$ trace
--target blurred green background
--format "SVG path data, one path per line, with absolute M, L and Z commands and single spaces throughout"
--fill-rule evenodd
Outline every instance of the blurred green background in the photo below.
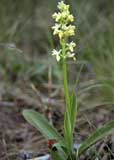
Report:
M 61 84 L 61 66 L 56 64 L 55 60 L 51 56 L 51 50 L 58 47 L 58 39 L 52 36 L 52 32 L 51 27 L 53 25 L 52 16 L 53 12 L 55 12 L 58 0 L 14 0 L 1 0 L 0 3 L 0 77 L 1 81 L 7 81 L 11 83 L 17 83 L 23 80 L 36 85 L 41 84 L 45 84 L 53 80 L 53 85 L 57 84 Z M 77 47 L 75 51 L 76 53 L 77 61 L 76 63 L 68 62 L 72 65 L 69 68 L 69 75 L 71 75 L 71 86 L 74 84 L 73 80 L 76 78 L 81 66 L 83 66 L 80 76 L 79 94 L 84 93 L 97 88 L 102 96 L 104 102 L 114 104 L 114 91 L 113 87 L 114 81 L 114 10 L 113 12 L 114 4 L 114 0 L 67 0 L 65 1 L 71 5 L 71 10 L 75 18 L 75 24 L 77 29 L 75 38 L 73 37 L 74 41 L 77 42 Z

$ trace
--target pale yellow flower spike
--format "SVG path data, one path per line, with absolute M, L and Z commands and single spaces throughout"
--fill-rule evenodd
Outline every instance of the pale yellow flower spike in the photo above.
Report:
M 55 24 L 52 28 L 53 30 L 53 34 L 58 36 L 60 40 L 60 42 L 65 41 L 67 41 L 69 37 L 73 36 L 74 34 L 75 36 L 75 26 L 70 24 L 71 23 L 74 21 L 74 18 L 72 14 L 70 14 L 69 8 L 70 6 L 65 4 L 62 0 L 60 3 L 59 1 L 57 7 L 59 10 L 59 12 L 55 12 L 52 16 L 56 23 Z M 62 54 L 61 50 L 59 51 L 54 50 L 52 51 L 52 55 L 56 56 L 57 61 L 61 61 L 59 60 L 64 57 L 65 58 L 71 58 L 75 59 L 75 54 L 71 52 L 75 51 L 74 50 L 74 47 L 77 45 L 73 42 L 68 43 L 66 42 L 66 46 L 67 50 L 66 54 L 64 56 L 60 55 Z

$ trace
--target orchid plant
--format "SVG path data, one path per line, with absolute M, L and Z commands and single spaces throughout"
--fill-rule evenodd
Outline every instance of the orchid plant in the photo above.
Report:
M 75 56 L 74 49 L 76 45 L 72 40 L 70 43 L 69 39 L 70 37 L 75 35 L 75 26 L 71 24 L 75 21 L 73 16 L 70 12 L 70 6 L 62 1 L 60 2 L 59 2 L 57 7 L 59 11 L 52 16 L 55 22 L 55 24 L 52 28 L 53 30 L 53 34 L 58 36 L 60 44 L 60 50 L 53 49 L 52 54 L 54 56 L 55 56 L 58 63 L 61 62 L 63 67 L 63 74 L 64 92 L 65 96 L 66 108 L 64 116 L 64 128 L 63 126 L 64 133 L 64 137 L 61 136 L 57 131 L 48 121 L 44 116 L 37 112 L 33 110 L 29 110 L 27 109 L 23 111 L 23 115 L 28 122 L 29 122 L 35 127 L 45 136 L 48 141 L 48 146 L 53 160 L 78 160 L 80 155 L 87 149 L 92 145 L 105 136 L 110 133 L 114 132 L 114 121 L 111 122 L 103 126 L 102 128 L 98 129 L 91 135 L 76 149 L 74 149 L 73 136 L 75 125 L 77 113 L 77 98 L 75 89 L 71 94 L 69 91 L 67 77 L 67 59 L 71 59 L 76 60 Z

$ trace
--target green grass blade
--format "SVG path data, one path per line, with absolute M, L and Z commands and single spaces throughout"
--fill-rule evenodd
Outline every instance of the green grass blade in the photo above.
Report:
M 88 139 L 86 139 L 84 143 L 83 142 L 79 149 L 78 151 L 78 155 L 79 155 L 87 149 L 92 145 L 94 144 L 101 139 L 109 134 L 114 133 L 114 121 L 112 121 L 106 124 L 102 127 L 99 129 L 98 129 L 91 135 L 90 136 Z
M 59 134 L 54 127 L 52 127 L 44 116 L 37 112 L 33 110 L 27 109 L 23 111 L 23 115 L 26 120 L 33 126 L 37 129 L 48 139 L 55 139 L 62 142 L 63 140 L 63 139 Z
M 76 95 L 74 92 L 73 95 L 71 97 L 71 116 L 70 114 L 71 124 L 72 132 L 73 132 L 75 125 L 77 113 L 77 104 Z

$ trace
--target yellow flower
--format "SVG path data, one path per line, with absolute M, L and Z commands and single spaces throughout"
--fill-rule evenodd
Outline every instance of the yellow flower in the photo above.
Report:
M 67 18 L 69 22 L 73 22 L 74 20 L 73 14 L 72 16 L 70 13 L 70 16 L 69 14 Z
M 63 11 L 61 14 L 61 19 L 63 20 L 67 20 L 68 14 L 69 16 L 69 11 Z
M 68 48 L 68 51 L 69 49 L 72 53 L 74 51 L 74 47 L 77 45 L 72 41 L 72 42 L 66 44 Z
M 67 57 L 72 58 L 75 56 L 75 53 L 73 53 L 67 52 Z
M 59 11 L 65 11 L 69 10 L 69 5 L 66 5 L 62 0 L 60 3 L 59 1 L 57 8 L 61 10 Z
M 61 26 L 61 30 L 64 31 L 68 30 L 67 29 L 67 28 L 66 24 L 62 24 Z
M 58 15 L 56 12 L 52 15 L 52 17 L 55 21 Z
M 70 24 L 67 28 L 67 29 L 64 34 L 66 36 L 64 37 L 69 37 L 75 35 L 75 26 L 71 25 Z
M 52 29 L 55 31 L 53 33 L 54 35 L 59 34 L 60 30 L 60 25 L 56 23 L 54 27 L 53 25 Z
M 52 56 L 55 56 L 57 61 L 61 61 L 60 60 L 61 56 L 60 58 L 61 50 L 57 51 L 58 50 L 53 49 L 52 54 Z
M 62 20 L 62 23 L 66 22 L 64 23 L 72 22 L 73 18 L 73 16 L 69 14 L 71 13 L 68 11 L 62 11 L 64 12 L 60 12 L 56 13 L 56 11 L 52 16 L 52 17 L 55 21 L 60 23 Z
M 52 17 L 56 22 L 60 22 L 58 21 L 60 20 L 62 15 L 61 14 L 60 12 L 56 13 L 56 11 L 52 16 Z
M 74 62 L 76 60 L 75 53 L 67 52 L 67 53 L 66 57 L 69 58 L 73 58 Z

